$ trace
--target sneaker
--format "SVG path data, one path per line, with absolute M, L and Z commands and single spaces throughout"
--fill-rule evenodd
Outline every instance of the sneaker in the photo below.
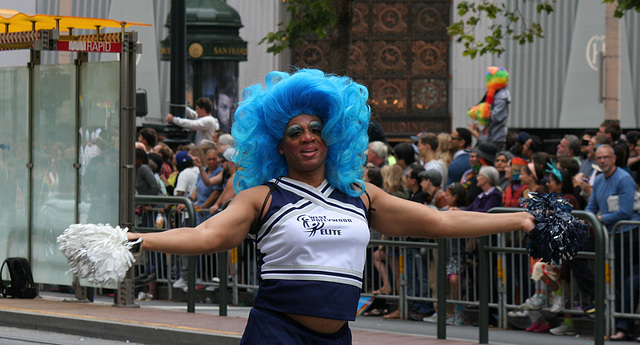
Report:
M 447 320 L 447 324 L 449 324 L 458 325 L 458 326 L 467 324 L 467 320 L 465 316 L 462 312 L 458 312 L 460 313 L 457 313 L 452 317 L 448 319 Z M 452 323 L 448 323 L 451 319 Z
M 525 329 L 525 331 L 530 332 L 535 331 L 539 326 L 540 328 L 540 323 L 541 322 L 537 321 L 533 323 L 532 323 L 529 327 Z
M 422 320 L 422 321 L 432 323 L 437 323 L 438 318 L 437 317 L 437 313 L 434 313 L 434 314 L 428 317 L 424 317 Z
M 563 322 L 562 324 L 557 327 L 550 329 L 550 333 L 554 335 L 575 335 L 576 333 L 573 327 L 568 326 L 567 324 Z
M 591 303 L 585 303 L 587 304 L 583 305 L 582 309 L 587 317 L 594 320 L 595 316 L 596 307 Z
M 539 310 L 540 309 L 544 306 L 546 298 L 546 296 L 541 294 L 537 294 L 527 299 L 527 300 L 525 304 L 525 309 Z
M 529 309 L 527 306 L 533 303 L 534 299 L 538 298 L 537 297 L 537 294 L 535 294 L 526 299 L 522 305 L 521 304 L 520 308 Z
M 180 278 L 172 284 L 173 289 L 174 288 L 183 289 L 187 288 L 188 285 L 186 280 L 182 278 Z
M 506 314 L 510 317 L 527 317 L 529 314 L 529 310 L 511 310 L 513 311 L 510 311 Z
M 550 309 L 550 311 L 554 313 L 558 313 L 562 311 L 564 308 L 565 300 L 563 295 L 554 295 Z
M 595 314 L 596 309 L 595 306 L 586 306 L 585 309 L 583 309 L 586 314 L 591 315 Z
M 153 299 L 154 295 L 150 293 L 146 293 L 141 291 L 138 295 L 138 300 L 149 300 Z
M 205 290 L 208 291 L 216 291 L 219 286 L 220 282 L 220 279 L 217 277 L 213 277 L 212 280 L 213 285 L 211 285 L 207 286 Z
M 546 324 L 538 326 L 537 328 L 533 330 L 534 332 L 539 333 L 543 333 L 551 329 L 551 325 L 550 323 L 546 323 Z

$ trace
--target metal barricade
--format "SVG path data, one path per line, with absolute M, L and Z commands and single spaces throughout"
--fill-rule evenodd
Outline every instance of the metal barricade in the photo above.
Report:
M 610 238 L 608 250 L 608 269 L 607 280 L 609 283 L 608 296 L 608 300 L 610 307 L 609 321 L 612 325 L 611 330 L 616 330 L 616 319 L 626 322 L 632 330 L 635 328 L 635 321 L 639 320 L 638 305 L 640 301 L 640 274 L 639 270 L 640 262 L 640 250 L 639 231 L 640 221 L 619 221 L 614 226 L 609 233 Z
M 447 298 L 448 281 L 446 271 L 446 263 L 451 239 L 415 241 L 405 239 L 371 240 L 369 244 L 363 282 L 363 295 L 397 302 L 403 318 L 407 318 L 410 304 L 417 302 L 437 303 L 438 318 L 437 323 L 437 338 L 446 340 L 446 323 L 447 305 L 465 305 L 478 308 L 479 343 L 488 343 L 489 307 L 498 309 L 498 326 L 507 327 L 506 311 L 516 308 L 516 294 L 523 300 L 528 293 L 529 274 L 522 269 L 515 269 L 516 265 L 528 266 L 523 262 L 528 256 L 523 237 L 524 233 L 520 231 L 482 237 L 477 239 L 477 257 L 472 260 L 475 265 L 464 272 L 465 277 L 457 283 L 461 299 L 454 296 Z M 611 278 L 611 268 L 615 256 L 606 254 L 609 240 L 602 225 L 592 213 L 584 211 L 572 211 L 573 215 L 590 223 L 594 231 L 595 241 L 595 252 L 579 252 L 577 257 L 593 260 L 595 281 L 594 301 L 596 309 L 594 327 L 595 344 L 603 344 L 605 335 L 611 328 L 613 317 L 629 317 L 640 320 L 639 314 L 614 311 L 615 295 L 606 291 L 614 291 L 615 284 Z M 243 244 L 229 253 L 219 253 L 217 259 L 221 293 L 226 291 L 228 266 L 231 272 L 232 303 L 238 305 L 238 289 L 257 290 L 258 286 L 256 248 L 252 241 L 246 240 Z M 182 203 L 187 205 L 190 225 L 196 220 L 193 206 L 188 198 L 137 196 L 136 203 Z M 383 284 L 383 279 L 374 267 L 374 260 L 381 260 L 375 253 L 379 248 L 384 250 L 384 269 L 391 273 L 387 282 L 388 292 L 373 295 L 373 290 Z M 195 257 L 190 257 L 194 262 L 189 263 L 189 292 L 188 297 L 189 311 L 193 312 L 193 289 L 195 285 Z M 491 209 L 490 213 L 518 212 L 523 209 L 498 207 Z M 167 260 L 168 267 L 161 277 L 171 284 L 170 263 L 175 260 L 170 256 Z M 227 302 L 223 297 L 220 301 L 220 315 L 226 315 Z M 154 228 L 137 228 L 143 232 L 158 231 Z M 410 268 L 413 277 L 408 277 L 406 268 Z M 574 296 L 571 286 L 567 295 Z M 565 313 L 578 313 L 566 308 Z M 228 255 L 231 259 L 230 266 L 226 262 Z M 204 261 L 205 271 L 211 271 Z M 630 222 L 636 225 L 640 222 Z M 519 289 L 514 286 L 520 284 Z
M 185 197 L 155 196 L 137 195 L 135 198 L 136 205 L 143 204 L 164 204 L 185 205 L 186 213 L 188 216 L 186 220 L 188 226 L 195 227 L 196 223 L 196 216 L 195 209 L 191 200 Z M 142 222 L 142 226 L 137 226 L 135 230 L 138 232 L 154 232 L 165 231 L 171 228 L 173 224 L 179 224 L 181 215 L 174 211 L 170 212 L 168 215 L 164 215 L 165 219 L 161 227 L 156 227 L 156 218 L 158 214 L 158 209 L 156 208 L 148 212 L 141 215 L 147 219 Z M 188 276 L 187 311 L 192 313 L 195 312 L 195 298 L 196 256 L 189 256 L 188 262 L 189 272 Z M 156 280 L 160 281 L 164 280 L 171 285 L 171 277 L 170 270 L 174 256 L 168 256 L 166 265 L 162 259 L 162 254 L 149 251 L 148 255 L 157 260 L 155 267 L 156 269 Z M 170 287 L 168 292 L 171 293 Z
M 608 237 L 603 226 L 593 213 L 584 211 L 573 211 L 572 214 L 578 218 L 589 222 L 593 229 L 595 240 L 595 252 L 579 252 L 577 258 L 586 258 L 594 260 L 593 267 L 595 279 L 594 300 L 595 306 L 594 339 L 594 344 L 604 344 L 605 331 L 610 328 L 610 323 L 609 318 L 605 319 L 605 315 L 609 315 L 606 309 L 612 304 L 610 300 L 606 305 L 605 302 L 606 283 L 609 281 L 601 278 L 606 276 L 605 265 L 607 254 L 607 247 Z M 480 266 L 481 270 L 480 277 L 480 329 L 479 342 L 483 344 L 488 343 L 489 289 L 489 253 L 516 253 L 525 254 L 528 252 L 523 248 L 510 248 L 503 246 L 492 246 L 488 245 L 488 236 L 480 238 Z M 523 209 L 515 208 L 496 207 L 488 211 L 490 213 L 499 213 L 518 212 Z M 505 305 L 503 301 L 502 303 L 492 307 L 500 307 L 504 311 Z M 501 300 L 504 301 L 506 296 L 502 296 Z

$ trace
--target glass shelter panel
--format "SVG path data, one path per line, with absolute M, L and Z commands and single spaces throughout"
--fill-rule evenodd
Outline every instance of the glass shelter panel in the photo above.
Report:
M 32 244 L 33 251 L 31 264 L 35 281 L 53 284 L 70 285 L 73 277 L 67 273 L 69 266 L 58 249 L 56 238 L 71 224 L 76 223 L 76 193 L 77 169 L 73 167 L 77 156 L 76 139 L 76 66 L 69 64 L 36 66 L 34 70 L 33 141 L 33 221 Z
M 28 258 L 28 197 L 29 193 L 28 176 L 28 117 L 29 73 L 26 67 L 19 68 L 0 68 L 0 123 L 3 123 L 0 127 L 0 185 L 3 189 L 0 193 L 0 223 L 2 227 L 0 231 L 0 258 L 19 256 Z
M 119 62 L 87 63 L 82 65 L 80 72 L 81 77 L 80 86 L 80 113 L 81 117 L 79 162 L 81 162 L 80 177 L 80 190 L 81 208 L 80 221 L 87 223 L 108 223 L 115 227 L 118 223 L 119 145 Z

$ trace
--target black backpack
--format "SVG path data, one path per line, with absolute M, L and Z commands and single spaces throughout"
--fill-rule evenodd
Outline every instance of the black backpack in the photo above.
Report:
M 30 299 L 34 298 L 38 295 L 38 291 L 35 285 L 32 274 L 29 262 L 25 258 L 17 257 L 13 257 L 5 260 L 0 268 L 0 291 L 4 297 L 10 296 L 14 298 L 21 298 Z M 5 286 L 2 280 L 2 272 L 5 265 L 8 267 L 11 281 L 9 286 Z

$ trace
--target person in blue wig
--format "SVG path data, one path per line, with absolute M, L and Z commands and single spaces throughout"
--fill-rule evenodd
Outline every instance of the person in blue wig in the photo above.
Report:
M 219 252 L 236 248 L 249 235 L 255 240 L 258 252 L 260 285 L 240 344 L 297 344 L 350 344 L 352 340 L 348 322 L 355 320 L 362 283 L 370 227 L 388 236 L 438 237 L 472 237 L 517 230 L 530 231 L 535 227 L 533 217 L 527 212 L 492 214 L 457 211 L 440 212 L 424 205 L 394 197 L 373 185 L 362 181 L 370 110 L 367 104 L 368 90 L 348 77 L 325 74 L 320 70 L 304 69 L 292 73 L 270 72 L 265 83 L 248 87 L 237 109 L 232 129 L 236 152 L 232 158 L 239 168 L 233 180 L 238 193 L 226 209 L 195 228 L 179 228 L 160 233 L 128 234 L 131 240 L 143 237 L 142 249 L 185 255 Z

